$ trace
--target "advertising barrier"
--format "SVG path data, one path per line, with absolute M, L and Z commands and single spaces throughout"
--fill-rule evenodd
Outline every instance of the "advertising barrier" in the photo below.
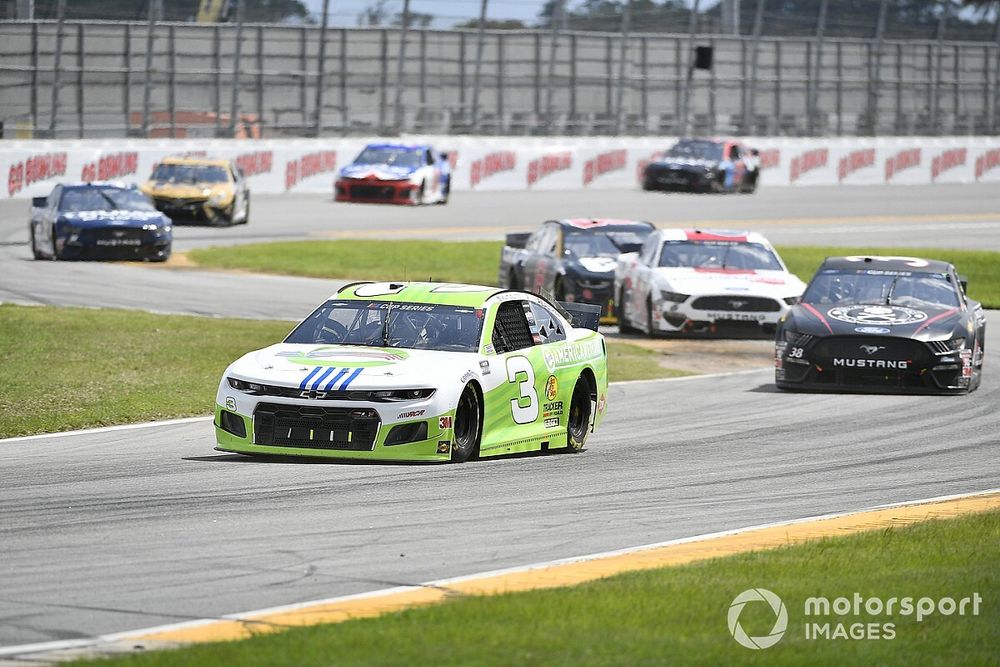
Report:
M 8 178 L 0 198 L 25 198 L 48 194 L 55 183 L 98 180 L 144 181 L 163 157 L 185 153 L 233 159 L 249 181 L 251 191 L 258 194 L 305 193 L 330 193 L 338 170 L 350 163 L 367 142 L 386 140 L 373 137 L 345 139 L 239 140 L 163 140 L 0 141 L 0 169 Z M 1000 137 L 787 138 L 749 137 L 743 143 L 760 150 L 761 187 L 824 185 L 860 185 L 1000 182 Z M 453 191 L 636 189 L 645 165 L 656 159 L 677 139 L 673 137 L 610 138 L 547 137 L 535 138 L 441 136 L 406 136 L 400 141 L 431 144 L 451 156 Z

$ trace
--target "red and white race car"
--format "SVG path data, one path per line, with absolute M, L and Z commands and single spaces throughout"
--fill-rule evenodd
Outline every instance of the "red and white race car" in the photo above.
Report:
M 615 273 L 615 291 L 620 329 L 624 332 L 639 330 L 649 334 L 664 333 L 720 333 L 746 331 L 773 331 L 778 321 L 804 292 L 805 284 L 788 270 L 771 244 L 759 233 L 692 229 L 660 229 L 649 236 L 639 252 L 623 254 L 618 258 Z

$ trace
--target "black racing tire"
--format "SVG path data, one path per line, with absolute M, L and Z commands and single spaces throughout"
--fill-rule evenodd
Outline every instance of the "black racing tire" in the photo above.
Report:
M 40 251 L 37 246 L 37 242 L 36 238 L 34 225 L 29 225 L 30 242 L 32 255 L 35 260 L 40 260 L 45 258 Z
M 566 451 L 574 453 L 582 450 L 585 444 L 589 430 L 593 407 L 591 393 L 589 384 L 582 374 L 577 381 L 571 397 L 567 421 L 567 442 Z
M 646 330 L 647 335 L 651 336 L 655 335 L 655 331 L 653 325 L 653 310 L 652 306 L 651 297 L 647 297 L 647 322 L 646 320 L 647 332 Z
M 512 268 L 508 274 L 507 288 L 513 290 L 520 289 L 520 285 L 518 280 L 516 271 Z
M 419 206 L 424 204 L 424 200 L 426 188 L 426 181 L 422 181 L 419 189 L 417 193 L 415 204 Z
M 453 438 L 451 452 L 451 462 L 456 463 L 462 463 L 478 456 L 482 430 L 483 414 L 482 402 L 479 393 L 473 384 L 468 384 L 463 391 L 457 406 L 453 425 Z
M 618 321 L 619 334 L 635 334 L 639 332 L 632 324 L 625 314 L 625 308 L 624 306 L 628 293 L 623 290 L 616 304 L 616 313 Z
M 51 236 L 52 247 L 52 251 L 51 258 L 53 261 L 61 259 L 58 249 L 56 245 L 56 237 L 54 229 Z
M 642 183 L 642 190 L 647 192 L 651 191 L 655 191 L 657 189 L 654 183 L 649 180 L 644 179 Z
M 740 192 L 746 194 L 754 194 L 757 188 L 758 183 L 759 179 L 759 170 L 752 173 L 752 178 L 748 179 L 747 184 L 741 186 Z
M 442 198 L 436 203 L 439 205 L 447 205 L 449 200 L 450 192 L 450 180 L 449 184 L 441 188 Z
M 251 203 L 250 198 L 249 192 L 246 196 L 245 213 L 244 217 L 239 224 L 248 224 L 249 220 L 250 208 Z

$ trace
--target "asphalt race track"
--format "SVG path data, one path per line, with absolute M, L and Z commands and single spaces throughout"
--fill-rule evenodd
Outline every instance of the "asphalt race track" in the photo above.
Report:
M 664 225 L 699 225 L 732 228 L 748 227 L 764 232 L 775 243 L 810 245 L 872 244 L 1000 250 L 1000 200 L 995 183 L 978 185 L 813 187 L 761 189 L 757 194 L 720 196 L 619 191 L 455 193 L 448 205 L 416 208 L 334 203 L 330 197 L 316 195 L 254 196 L 251 223 L 224 229 L 193 226 L 175 226 L 175 249 L 183 251 L 194 247 L 264 241 L 346 237 L 387 238 L 415 237 L 448 240 L 502 237 L 506 231 L 532 230 L 543 220 L 555 217 L 619 217 L 645 219 Z M 24 200 L 0 201 L 0 301 L 70 305 L 92 305 L 199 314 L 297 319 L 336 289 L 340 282 L 158 268 L 132 264 L 60 263 L 31 261 L 27 234 L 28 202 Z
M 211 421 L 0 442 L 0 647 L 77 638 L 378 589 L 770 522 L 1000 487 L 996 408 L 1000 395 L 1000 313 L 990 312 L 985 379 L 980 390 L 964 398 L 776 393 L 770 369 L 719 377 L 612 385 L 608 418 L 583 453 L 542 455 L 455 465 L 380 465 L 249 458 L 215 452 Z M 732 227 L 743 214 L 778 243 L 887 243 L 1000 249 L 1000 206 L 994 186 L 992 187 L 763 189 L 757 197 L 710 197 L 608 192 L 456 195 L 451 205 L 414 210 L 333 204 L 320 198 L 255 199 L 251 225 L 229 229 L 179 228 L 177 248 L 269 238 L 305 238 L 363 230 L 367 236 L 497 237 L 506 229 L 527 229 L 546 217 L 581 214 L 635 216 L 662 222 L 721 221 Z M 0 300 L 135 307 L 167 311 L 296 318 L 333 289 L 331 282 L 115 265 L 29 261 L 23 202 L 0 204 Z

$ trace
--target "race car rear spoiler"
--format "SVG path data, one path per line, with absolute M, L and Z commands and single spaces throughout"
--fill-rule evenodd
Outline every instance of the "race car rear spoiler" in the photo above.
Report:
M 570 316 L 571 323 L 574 327 L 590 329 L 594 331 L 598 331 L 600 317 L 603 309 L 597 305 L 579 303 L 559 302 L 559 306 Z
M 528 239 L 531 235 L 531 233 L 509 233 L 505 235 L 505 245 L 510 248 L 519 249 L 525 248 Z

